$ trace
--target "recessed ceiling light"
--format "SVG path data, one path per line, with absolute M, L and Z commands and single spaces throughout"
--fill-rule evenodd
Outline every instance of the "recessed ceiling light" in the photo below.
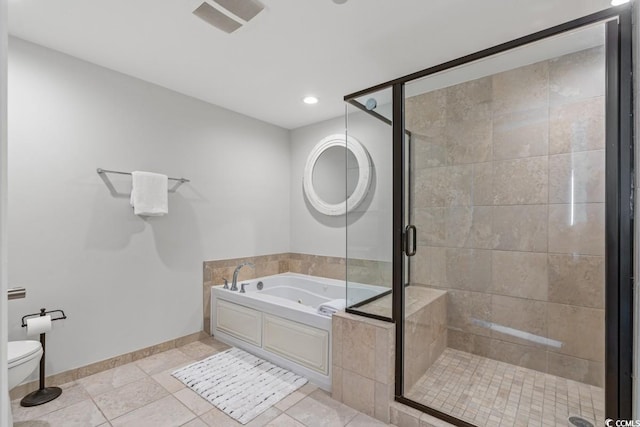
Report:
M 332 1 L 336 4 L 343 4 L 347 2 L 347 0 L 334 0 Z
M 310 105 L 317 104 L 319 100 L 318 99 L 317 97 L 313 96 L 307 96 L 303 98 L 303 102 Z
M 611 0 L 611 4 L 612 6 L 616 6 L 624 4 L 629 2 L 629 0 Z

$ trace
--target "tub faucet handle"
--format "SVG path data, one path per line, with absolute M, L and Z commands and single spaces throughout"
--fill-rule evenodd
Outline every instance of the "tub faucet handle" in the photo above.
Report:
M 241 286 L 240 293 L 245 293 L 246 291 L 245 292 L 245 287 L 251 285 L 248 283 L 242 283 Z
M 223 278 L 224 282 L 223 290 L 224 289 L 229 289 L 228 282 L 229 281 L 225 278 Z

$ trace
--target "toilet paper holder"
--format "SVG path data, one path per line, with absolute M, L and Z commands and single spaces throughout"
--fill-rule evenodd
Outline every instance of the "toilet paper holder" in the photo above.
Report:
M 60 320 L 68 318 L 67 317 L 64 312 L 64 311 L 59 309 L 57 310 L 46 311 L 46 309 L 45 308 L 41 308 L 39 313 L 28 314 L 22 317 L 21 326 L 23 327 L 27 327 L 26 320 L 28 318 L 39 316 L 44 316 L 48 314 L 57 313 L 62 314 L 58 317 L 50 319 L 53 321 Z
M 45 339 L 46 333 L 40 333 L 40 341 L 43 353 L 40 360 L 39 375 L 39 389 L 32 392 L 22 398 L 19 405 L 26 407 L 30 407 L 44 404 L 53 400 L 60 396 L 62 392 L 62 389 L 58 387 L 45 387 L 45 358 L 46 352 Z M 61 320 L 67 318 L 63 310 L 56 310 L 46 311 L 46 308 L 41 308 L 39 313 L 28 314 L 22 317 L 22 327 L 27 327 L 26 319 L 45 316 L 54 313 L 59 313 L 58 317 L 52 318 L 51 321 Z

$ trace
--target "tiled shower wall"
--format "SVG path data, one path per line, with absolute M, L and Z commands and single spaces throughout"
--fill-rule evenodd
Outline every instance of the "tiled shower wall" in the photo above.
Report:
M 210 289 L 212 285 L 223 284 L 224 277 L 231 282 L 234 270 L 242 262 L 248 261 L 255 263 L 255 270 L 247 266 L 241 270 L 238 279 L 239 281 L 288 272 L 304 274 L 340 280 L 345 280 L 346 270 L 346 262 L 345 258 L 295 253 L 283 253 L 277 254 L 212 261 L 205 261 L 203 267 L 203 302 L 204 328 L 205 332 L 210 333 Z M 349 259 L 349 281 L 384 286 L 389 286 L 391 273 L 391 263 L 387 262 L 371 260 Z
M 406 127 L 412 131 L 412 220 L 418 229 L 419 248 L 411 263 L 412 282 L 448 290 L 448 347 L 600 386 L 604 377 L 604 130 L 604 47 L 597 47 L 406 99 Z M 544 337 L 559 342 L 559 347 L 547 344 Z M 496 325 L 511 328 L 497 330 Z

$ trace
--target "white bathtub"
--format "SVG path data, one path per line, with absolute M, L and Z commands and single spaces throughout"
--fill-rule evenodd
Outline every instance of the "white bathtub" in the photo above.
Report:
M 237 283 L 240 290 L 241 283 L 248 283 L 245 293 L 223 289 L 222 284 L 211 288 L 211 332 L 217 339 L 250 352 L 308 378 L 313 382 L 327 391 L 331 390 L 331 318 L 319 315 L 317 311 L 319 305 L 330 300 L 345 298 L 346 292 L 345 282 L 331 279 L 293 273 L 285 273 Z M 349 300 L 360 301 L 389 290 L 385 287 L 349 283 Z M 258 290 L 258 282 L 262 282 L 262 290 Z

